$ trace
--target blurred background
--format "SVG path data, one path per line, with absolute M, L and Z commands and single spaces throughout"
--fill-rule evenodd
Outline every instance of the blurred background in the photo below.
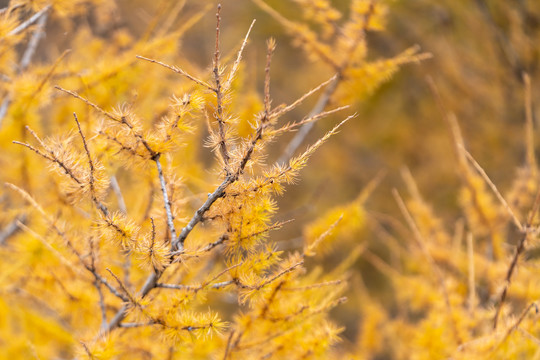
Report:
M 278 199 L 279 211 L 276 220 L 294 219 L 294 223 L 271 235 L 281 248 L 289 250 L 302 249 L 303 235 L 310 224 L 330 209 L 352 202 L 379 173 L 383 175 L 376 188 L 371 191 L 363 207 L 370 216 L 403 222 L 391 192 L 394 187 L 401 191 L 405 188 L 401 174 L 405 167 L 409 169 L 421 193 L 450 229 L 461 216 L 458 192 L 460 180 L 451 132 L 444 118 L 446 112 L 454 113 L 461 127 L 467 147 L 502 191 L 509 189 L 518 169 L 525 161 L 525 137 L 524 74 L 531 76 L 533 115 L 539 102 L 540 2 L 534 0 L 496 1 L 415 0 L 411 1 L 381 1 L 387 8 L 382 31 L 367 31 L 367 62 L 394 57 L 412 46 L 419 46 L 421 52 L 431 54 L 431 58 L 403 66 L 373 89 L 346 97 L 351 108 L 317 122 L 299 149 L 304 149 L 321 137 L 343 118 L 352 113 L 358 114 L 321 148 L 302 172 L 298 183 L 287 188 L 285 195 Z M 153 31 L 174 31 L 185 28 L 185 35 L 158 46 L 168 51 L 164 61 L 176 64 L 195 74 L 209 74 L 214 50 L 216 1 L 184 1 L 117 0 L 83 4 L 74 16 L 63 18 L 60 12 L 51 14 L 45 28 L 45 36 L 40 43 L 30 66 L 47 68 L 68 48 L 67 66 L 53 79 L 69 86 L 71 78 L 85 78 L 85 84 L 100 80 L 91 91 L 94 101 L 106 108 L 125 102 L 137 104 L 145 116 L 156 117 L 160 110 L 144 105 L 154 103 L 156 98 L 140 96 L 150 89 L 159 89 L 155 96 L 167 100 L 170 95 L 162 89 L 186 86 L 172 76 L 163 84 L 153 84 L 153 77 L 159 70 L 140 67 L 132 58 L 133 47 L 152 37 Z M 250 0 L 222 0 L 221 44 L 223 56 L 232 56 L 238 48 L 252 20 L 257 20 L 251 35 L 238 81 L 242 90 L 233 106 L 242 118 L 250 116 L 239 112 L 249 109 L 259 110 L 263 87 L 266 40 L 272 36 L 278 42 L 271 70 L 273 104 L 289 103 L 334 74 L 325 63 L 308 56 L 295 42 L 293 37 L 272 15 Z M 44 105 L 35 111 L 23 112 L 16 100 L 2 121 L 0 150 L 13 157 L 3 156 L 0 161 L 2 169 L 28 167 L 38 160 L 23 158 L 11 144 L 11 139 L 24 137 L 24 124 L 36 123 L 43 135 L 54 133 L 68 122 L 73 105 L 52 109 Z M 338 323 L 347 326 L 343 337 L 352 344 L 358 335 L 359 320 L 353 316 L 355 301 L 336 308 L 334 315 Z M 364 285 L 377 292 L 388 291 L 382 278 L 368 262 L 358 259 L 353 266 L 361 272 Z M 267 4 L 289 20 L 304 22 L 301 1 L 267 0 Z M 347 257 L 352 247 L 338 242 L 323 255 L 312 260 L 331 269 Z M 347 235 L 367 244 L 372 251 L 387 256 L 378 239 L 367 227 L 358 226 L 358 232 Z M 317 94 L 291 113 L 283 121 L 299 121 L 315 105 Z M 193 155 L 209 168 L 213 166 L 213 155 L 201 144 L 193 144 Z M 267 158 L 268 164 L 278 159 L 292 135 L 273 144 Z M 335 0 L 330 3 L 347 18 L 351 0 Z M 114 45 L 118 64 L 101 64 L 100 53 L 111 59 L 110 44 Z M 1 181 L 19 179 L 20 172 L 2 170 Z M 429 85 L 429 77 L 436 84 L 444 109 L 440 107 Z M 27 176 L 28 186 L 39 187 L 39 177 Z M 2 96 L 25 91 L 4 86 Z M 49 101 L 67 101 L 51 91 Z M 84 72 L 72 75 L 69 68 L 82 68 Z M 315 32 L 322 30 L 317 25 L 308 23 Z M 115 71 L 107 73 L 105 67 L 117 66 Z M 200 140 L 204 140 L 205 128 L 201 126 Z M 36 10 L 46 2 L 36 1 Z M 140 52 L 153 53 L 141 46 Z M 340 99 L 329 105 L 341 105 Z M 18 57 L 25 47 L 18 47 Z M 0 0 L 0 8 L 8 3 Z

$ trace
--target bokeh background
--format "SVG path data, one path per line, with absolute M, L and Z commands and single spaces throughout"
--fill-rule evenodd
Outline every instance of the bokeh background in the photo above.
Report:
M 388 7 L 383 30 L 367 32 L 368 60 L 390 58 L 415 45 L 432 56 L 417 63 L 406 64 L 379 86 L 359 94 L 349 94 L 350 109 L 319 121 L 307 137 L 301 149 L 316 141 L 348 114 L 357 113 L 356 117 L 316 153 L 296 184 L 289 187 L 284 195 L 278 199 L 279 210 L 276 220 L 296 220 L 271 236 L 285 250 L 302 249 L 304 235 L 314 221 L 329 210 L 355 200 L 374 178 L 381 176 L 375 188 L 371 190 L 363 208 L 368 217 L 375 217 L 383 223 L 404 222 L 391 192 L 394 187 L 404 193 L 403 170 L 408 168 L 425 200 L 433 207 L 450 230 L 462 216 L 459 199 L 460 169 L 457 164 L 451 132 L 445 119 L 446 113 L 455 114 L 461 127 L 466 146 L 503 193 L 509 189 L 518 169 L 525 161 L 525 136 L 524 73 L 531 78 L 533 115 L 539 102 L 540 2 L 534 0 L 494 1 L 415 0 L 411 1 L 382 1 Z M 169 95 L 162 89 L 186 86 L 171 75 L 166 84 L 155 84 L 164 78 L 156 75 L 160 70 L 141 66 L 133 57 L 132 45 L 141 42 L 167 19 L 166 32 L 188 26 L 180 42 L 175 39 L 154 46 L 167 50 L 167 60 L 197 74 L 209 73 L 214 49 L 216 1 L 185 1 L 181 7 L 176 1 L 118 0 L 86 5 L 74 16 L 66 18 L 52 14 L 30 67 L 46 70 L 66 49 L 72 49 L 63 68 L 51 80 L 76 89 L 82 80 L 95 102 L 108 109 L 124 102 L 135 103 L 149 119 L 159 114 Z M 271 16 L 250 0 L 222 0 L 221 46 L 225 57 L 234 54 L 253 19 L 257 20 L 249 41 L 239 79 L 245 98 L 239 97 L 238 112 L 259 106 L 263 87 L 266 40 L 272 36 L 278 42 L 273 61 L 271 90 L 274 104 L 289 102 L 334 74 L 326 64 L 315 60 L 294 44 L 294 38 Z M 30 171 L 39 160 L 23 155 L 10 141 L 25 138 L 24 125 L 31 124 L 46 136 L 65 128 L 74 109 L 84 113 L 86 108 L 48 89 L 40 107 L 27 111 L 16 99 L 2 120 L 0 131 L 0 181 L 19 182 L 22 174 L 30 188 L 40 189 L 40 174 Z M 351 251 L 353 242 L 366 243 L 371 251 L 386 259 L 391 256 L 374 231 L 359 218 L 356 231 L 343 236 L 354 239 L 335 243 L 322 255 L 311 260 L 329 269 L 338 265 Z M 355 297 L 361 282 L 383 303 L 391 288 L 371 263 L 360 257 L 354 262 L 349 296 Z M 360 335 L 360 316 L 355 310 L 358 302 L 350 301 L 332 312 L 336 322 L 345 326 L 344 337 L 346 346 L 353 348 Z M 300 4 L 287 0 L 267 0 L 267 4 L 290 20 L 303 21 Z M 191 154 L 210 169 L 213 165 L 213 155 L 201 144 L 190 144 Z M 316 95 L 287 116 L 287 121 L 299 120 L 316 104 Z M 272 144 L 267 161 L 276 161 L 293 135 Z M 347 18 L 350 0 L 334 0 L 331 4 Z M 28 92 L 22 84 L 14 90 L 3 84 L 1 96 Z M 111 59 L 110 52 L 117 53 L 115 62 L 102 63 L 100 54 Z M 443 109 L 429 84 L 430 80 L 438 87 Z M 4 208 L 10 206 L 9 196 L 3 194 Z M 195 189 L 198 181 L 187 179 L 188 185 Z M 205 138 L 205 128 L 201 125 L 200 140 Z M 69 69 L 86 69 L 74 75 Z M 25 49 L 20 46 L 14 54 L 21 54 Z M 152 49 L 141 48 L 141 52 L 152 53 Z M 154 90 L 153 96 L 140 97 Z M 48 106 L 63 101 L 63 106 Z M 147 104 L 158 103 L 156 110 Z M 37 9 L 44 2 L 36 1 Z

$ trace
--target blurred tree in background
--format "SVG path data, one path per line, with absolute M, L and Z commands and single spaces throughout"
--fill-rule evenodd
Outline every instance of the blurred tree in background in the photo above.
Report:
M 21 0 L 0 3 L 0 178 L 3 184 L 0 197 L 0 354 L 8 358 L 180 359 L 313 358 L 402 359 L 540 358 L 538 255 L 539 181 L 535 150 L 539 76 L 540 2 L 516 1 L 267 0 L 181 1 Z

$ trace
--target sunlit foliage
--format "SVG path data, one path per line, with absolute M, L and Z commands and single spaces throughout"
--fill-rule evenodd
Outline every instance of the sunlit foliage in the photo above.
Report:
M 92 0 L 68 1 L 19 1 L 0 9 L 0 161 L 2 186 L 0 205 L 0 353 L 7 358 L 80 359 L 252 359 L 335 359 L 540 358 L 540 329 L 538 325 L 538 224 L 540 201 L 534 134 L 535 34 L 538 5 L 490 5 L 478 0 L 472 15 L 452 1 L 442 1 L 438 10 L 478 29 L 468 42 L 492 36 L 495 44 L 485 45 L 498 62 L 483 65 L 472 46 L 437 42 L 420 21 L 405 26 L 411 33 L 398 32 L 412 9 L 429 5 L 423 0 L 414 5 L 384 0 L 304 1 L 244 0 L 219 4 L 196 1 L 129 2 Z M 503 88 L 519 90 L 519 101 L 508 108 L 519 124 L 509 135 L 517 134 L 524 163 L 505 154 L 506 185 L 491 178 L 469 130 L 485 126 L 461 120 L 480 111 L 457 98 L 452 76 L 483 73 L 498 78 L 500 88 L 486 80 L 470 82 L 493 97 L 482 100 L 503 102 Z M 389 166 L 369 166 L 353 148 L 361 141 L 355 137 L 365 127 L 376 131 L 359 137 L 370 147 L 380 141 L 406 150 L 388 158 L 390 163 L 402 155 L 399 172 Z M 442 165 L 454 178 L 441 184 L 452 187 L 452 205 L 445 207 L 430 198 Z M 445 145 L 434 135 L 423 136 L 413 129 L 419 113 L 445 126 Z M 401 82 L 425 87 L 425 96 L 417 100 L 418 111 L 406 112 L 408 96 L 392 97 Z M 373 112 L 395 115 L 399 123 L 382 135 L 362 117 Z M 339 179 L 366 172 L 349 187 L 311 190 L 327 178 Z M 425 156 L 428 142 L 440 157 L 432 167 L 416 163 L 406 155 Z M 396 79 L 396 74 L 419 72 L 441 63 L 440 75 Z M 396 190 L 387 185 L 398 172 L 400 178 Z M 464 67 L 460 57 L 472 60 Z

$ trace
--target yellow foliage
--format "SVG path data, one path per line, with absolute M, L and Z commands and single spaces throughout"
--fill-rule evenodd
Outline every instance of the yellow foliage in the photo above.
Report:
M 56 359 L 440 359 L 540 359 L 538 255 L 540 206 L 535 139 L 535 119 L 540 6 L 535 2 L 476 1 L 467 6 L 451 0 L 403 2 L 380 0 L 242 0 L 215 6 L 198 1 L 11 0 L 0 13 L 0 169 L 0 291 L 0 357 Z M 412 168 L 401 172 L 408 195 L 402 198 L 397 173 L 405 165 Z M 354 197 L 374 172 L 379 174 Z M 524 115 L 525 131 L 516 119 Z M 524 164 L 514 165 L 523 153 Z

